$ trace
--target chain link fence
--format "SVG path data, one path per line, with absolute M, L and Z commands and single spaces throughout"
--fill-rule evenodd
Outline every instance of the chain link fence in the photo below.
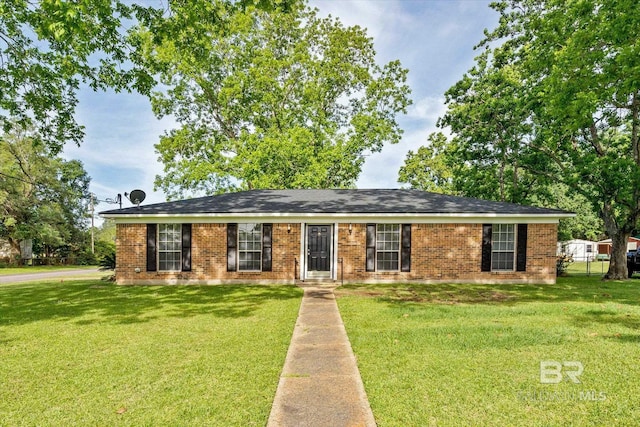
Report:
M 600 254 L 597 252 L 598 246 L 596 242 L 566 242 L 558 245 L 558 268 L 563 262 L 563 274 L 568 275 L 579 275 L 592 276 L 590 275 L 604 276 L 607 272 L 609 268 L 609 254 Z

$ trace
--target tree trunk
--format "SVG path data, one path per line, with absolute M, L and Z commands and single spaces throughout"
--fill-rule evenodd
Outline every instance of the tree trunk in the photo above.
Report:
M 604 224 L 607 233 L 612 240 L 612 246 L 609 270 L 603 279 L 616 280 L 624 280 L 628 278 L 628 272 L 626 258 L 628 240 L 634 227 L 628 225 L 637 223 L 637 217 L 627 218 L 620 220 L 616 218 L 616 214 L 613 203 L 609 202 L 605 202 L 602 207 L 601 214 Z
M 502 157 L 502 161 L 500 165 L 499 172 L 499 178 L 500 196 L 500 200 L 501 202 L 505 202 L 505 187 L 504 176 L 506 160 L 506 156 L 503 150 Z
M 628 278 L 627 261 L 627 243 L 631 233 L 619 232 L 611 236 L 612 240 L 612 249 L 609 269 L 607 273 L 604 277 L 605 279 L 616 280 L 623 280 Z
M 10 237 L 8 237 L 7 240 L 15 256 L 16 255 L 20 255 L 21 253 L 20 243 L 19 240 L 14 239 Z

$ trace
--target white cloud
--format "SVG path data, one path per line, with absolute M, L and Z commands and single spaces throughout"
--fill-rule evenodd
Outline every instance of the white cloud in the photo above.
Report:
M 445 99 L 443 96 L 427 96 L 425 97 L 414 102 L 414 103 L 408 110 L 407 117 L 411 119 L 425 120 L 430 123 L 434 123 L 446 112 Z
M 386 37 L 390 39 L 396 38 L 399 33 L 388 31 L 408 23 L 412 20 L 411 15 L 407 14 L 402 5 L 402 1 L 398 0 L 379 1 L 363 0 L 338 1 L 334 0 L 312 0 L 310 5 L 319 9 L 321 16 L 325 16 L 330 15 L 334 17 L 338 17 L 343 24 L 347 26 L 353 26 L 357 25 L 367 29 L 369 36 L 375 39 L 380 39 Z

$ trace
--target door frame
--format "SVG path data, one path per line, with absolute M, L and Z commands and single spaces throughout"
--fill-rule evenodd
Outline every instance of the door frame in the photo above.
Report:
M 300 276 L 304 282 L 304 280 L 315 279 L 336 280 L 336 268 L 338 256 L 338 223 L 318 221 L 307 223 L 302 223 L 301 228 L 300 263 Z M 330 233 L 331 238 L 330 247 L 330 255 L 329 257 L 330 267 L 328 272 L 312 272 L 308 271 L 307 259 L 308 241 L 308 228 L 311 226 L 328 226 L 331 228 Z

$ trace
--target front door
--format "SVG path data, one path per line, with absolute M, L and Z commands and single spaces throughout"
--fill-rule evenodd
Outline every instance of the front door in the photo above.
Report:
M 330 277 L 331 267 L 331 260 L 332 256 L 331 252 L 332 244 L 331 246 L 332 225 L 307 225 L 307 267 L 308 277 L 321 277 L 326 278 Z

